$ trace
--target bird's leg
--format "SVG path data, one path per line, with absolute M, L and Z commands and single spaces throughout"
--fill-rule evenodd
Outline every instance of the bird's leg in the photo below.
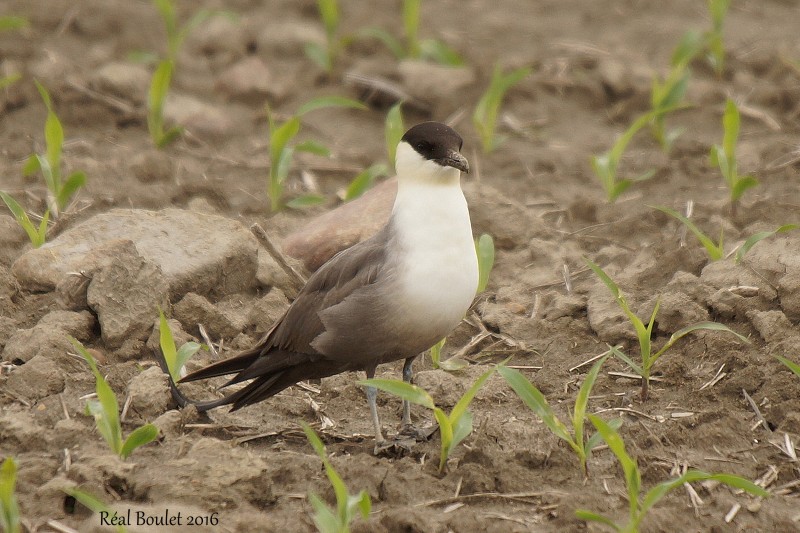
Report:
M 405 360 L 402 372 L 403 381 L 410 384 L 413 376 L 413 370 L 412 368 L 413 362 L 416 357 L 416 356 L 405 359 Z M 402 415 L 401 428 L 405 429 L 411 427 L 410 408 L 410 402 L 407 400 L 403 400 L 402 405 Z
M 385 440 L 382 434 L 381 427 L 377 410 L 376 400 L 377 394 L 377 388 L 370 386 L 366 386 L 366 395 L 371 414 L 374 427 L 376 444 L 376 450 L 378 450 L 385 444 Z M 374 367 L 366 369 L 366 375 L 368 379 L 374 378 L 376 368 Z

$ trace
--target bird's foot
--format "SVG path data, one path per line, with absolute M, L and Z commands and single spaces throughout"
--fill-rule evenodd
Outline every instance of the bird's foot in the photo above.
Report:
M 412 452 L 417 443 L 428 441 L 437 430 L 437 426 L 418 428 L 410 424 L 404 424 L 396 435 L 388 439 L 382 439 L 376 442 L 373 454 L 378 455 L 400 457 Z

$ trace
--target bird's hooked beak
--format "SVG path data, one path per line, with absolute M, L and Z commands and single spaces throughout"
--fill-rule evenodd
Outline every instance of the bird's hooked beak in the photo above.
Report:
M 457 169 L 465 173 L 469 173 L 469 164 L 466 158 L 458 151 L 449 151 L 446 157 L 434 161 L 443 166 L 449 166 Z

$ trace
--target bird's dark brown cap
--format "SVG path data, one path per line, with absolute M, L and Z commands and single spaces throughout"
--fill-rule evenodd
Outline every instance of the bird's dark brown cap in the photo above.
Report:
M 456 168 L 466 173 L 469 173 L 469 166 L 465 157 L 460 153 L 463 143 L 461 136 L 454 130 L 445 124 L 434 122 L 424 122 L 410 128 L 403 136 L 401 140 L 407 143 L 424 158 L 435 162 L 443 166 L 448 166 Z

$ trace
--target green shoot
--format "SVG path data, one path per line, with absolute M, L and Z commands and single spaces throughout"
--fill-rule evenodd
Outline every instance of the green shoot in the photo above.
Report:
M 735 263 L 740 263 L 744 256 L 755 244 L 764 239 L 776 234 L 797 229 L 800 225 L 796 224 L 787 224 L 779 227 L 774 230 L 755 233 L 747 239 L 737 252 L 735 258 Z
M 281 123 L 277 120 L 271 110 L 267 108 L 269 134 L 269 144 L 270 166 L 268 181 L 268 193 L 272 211 L 276 212 L 280 210 L 286 205 L 283 201 L 283 187 L 291 166 L 294 154 L 298 150 L 325 156 L 329 155 L 329 150 L 317 142 L 309 141 L 293 145 L 293 140 L 300 133 L 302 116 L 310 112 L 321 109 L 335 107 L 344 108 L 367 109 L 361 102 L 342 97 L 333 96 L 313 99 L 300 107 L 296 113 Z M 303 207 L 303 201 L 300 205 L 296 203 L 294 207 Z
M 348 533 L 350 523 L 355 517 L 358 511 L 365 520 L 369 516 L 371 509 L 371 502 L 368 492 L 362 489 L 357 495 L 350 495 L 343 480 L 331 464 L 324 445 L 312 428 L 303 422 L 302 427 L 308 440 L 323 463 L 328 478 L 334 490 L 337 504 L 335 512 L 330 509 L 315 493 L 309 493 L 309 499 L 315 511 L 313 519 L 318 530 L 322 533 Z
M 6 31 L 23 29 L 29 27 L 29 22 L 26 18 L 18 16 L 5 15 L 0 17 L 0 31 Z
M 776 356 L 778 360 L 788 368 L 796 375 L 800 378 L 800 365 L 791 361 L 787 358 L 780 356 Z
M 661 500 L 667 493 L 688 483 L 707 480 L 713 480 L 737 489 L 743 490 L 759 497 L 768 497 L 769 493 L 761 487 L 741 477 L 729 474 L 711 474 L 693 469 L 676 478 L 658 484 L 641 496 L 641 474 L 636 460 L 627 453 L 623 439 L 611 425 L 594 415 L 587 415 L 591 422 L 616 456 L 624 472 L 629 508 L 627 523 L 619 524 L 609 517 L 604 515 L 585 510 L 576 510 L 576 517 L 589 522 L 596 522 L 606 525 L 614 531 L 624 533 L 638 533 L 642 522 L 651 508 Z
M 612 203 L 635 182 L 648 180 L 656 173 L 652 169 L 635 178 L 618 178 L 617 173 L 618 167 L 625 149 L 637 132 L 656 118 L 658 114 L 666 113 L 672 108 L 666 108 L 655 111 L 651 111 L 637 118 L 634 122 L 616 141 L 610 150 L 602 154 L 593 156 L 591 160 L 592 169 L 600 181 L 609 202 Z
M 487 234 L 482 234 L 476 241 L 475 245 L 478 262 L 479 272 L 479 281 L 477 293 L 483 292 L 486 288 L 488 284 L 490 274 L 494 264 L 495 258 L 495 251 L 493 238 Z
M 72 497 L 93 512 L 106 517 L 108 522 L 114 524 L 121 522 L 122 516 L 115 520 L 118 516 L 117 512 L 113 510 L 107 505 L 95 496 L 85 491 L 74 488 L 63 488 L 64 493 Z M 126 533 L 127 528 L 122 525 L 115 525 L 115 528 L 118 533 Z
M 160 347 L 168 368 L 171 377 L 174 382 L 178 382 L 181 377 L 181 371 L 188 360 L 198 351 L 205 346 L 193 341 L 184 343 L 178 350 L 168 322 L 162 310 L 159 308 L 159 317 Z
M 600 370 L 608 355 L 608 353 L 593 365 L 583 382 L 576 398 L 572 415 L 572 421 L 573 433 L 569 431 L 564 423 L 557 417 L 542 393 L 518 370 L 502 366 L 498 371 L 527 406 L 541 419 L 554 435 L 566 442 L 572 449 L 578 457 L 583 475 L 588 477 L 587 460 L 592 450 L 600 443 L 601 436 L 598 432 L 586 439 L 584 433 L 584 426 L 589 397 Z M 623 420 L 617 419 L 609 423 L 616 429 L 621 426 Z
M 154 425 L 149 423 L 139 427 L 129 434 L 127 438 L 123 440 L 122 431 L 118 410 L 117 398 L 110 386 L 99 371 L 95 360 L 89 352 L 75 338 L 69 338 L 73 344 L 89 365 L 95 377 L 97 400 L 87 400 L 86 413 L 94 417 L 98 431 L 106 441 L 113 452 L 125 459 L 137 448 L 151 442 L 158 437 L 158 429 Z
M 0 191 L 0 197 L 12 213 L 20 227 L 22 227 L 27 234 L 32 245 L 37 248 L 45 243 L 47 227 L 49 219 L 50 211 L 46 210 L 38 226 L 33 223 L 27 214 L 17 201 L 7 193 Z
M 363 28 L 357 32 L 357 36 L 378 39 L 394 54 L 397 59 L 429 59 L 441 64 L 451 66 L 462 66 L 464 62 L 458 53 L 440 41 L 433 39 L 419 39 L 419 25 L 421 0 L 404 0 L 402 6 L 402 16 L 405 40 L 405 44 L 383 29 L 373 27 Z
M 706 44 L 708 51 L 708 60 L 719 77 L 724 73 L 725 60 L 725 53 L 723 35 L 722 33 L 724 21 L 730 6 L 732 0 L 708 0 L 708 8 L 712 23 L 712 28 L 706 34 Z
M 316 43 L 308 43 L 305 47 L 305 52 L 308 57 L 328 73 L 332 71 L 335 60 L 342 48 L 343 40 L 338 37 L 339 20 L 340 18 L 338 0 L 317 0 L 317 6 L 325 30 L 326 38 L 326 46 L 324 47 Z
M 454 356 L 444 360 L 441 359 L 441 353 L 443 348 L 446 343 L 446 337 L 434 345 L 430 350 L 431 361 L 434 369 L 442 369 L 449 372 L 457 371 L 466 368 L 469 364 L 468 362 L 456 356 Z
M 21 533 L 20 520 L 20 513 L 15 493 L 15 489 L 17 473 L 17 466 L 15 460 L 11 457 L 7 457 L 0 467 L 0 528 L 7 533 Z
M 499 64 L 495 66 L 489 86 L 478 102 L 473 113 L 472 120 L 475 127 L 479 134 L 484 152 L 488 153 L 495 149 L 504 139 L 496 134 L 497 123 L 502 102 L 507 91 L 530 74 L 531 69 L 526 67 L 519 68 L 507 74 L 502 73 Z
M 647 325 L 631 310 L 624 296 L 616 283 L 597 265 L 589 259 L 585 259 L 586 263 L 609 289 L 634 329 L 639 343 L 641 364 L 635 362 L 616 347 L 609 347 L 612 353 L 624 362 L 642 378 L 641 398 L 644 402 L 649 397 L 649 384 L 652 368 L 656 361 L 676 342 L 683 337 L 695 331 L 704 330 L 724 331 L 734 335 L 743 342 L 750 343 L 746 338 L 722 324 L 714 322 L 702 322 L 687 326 L 672 334 L 662 348 L 653 353 L 651 342 L 655 320 L 661 303 L 657 300 Z
M 401 107 L 403 102 L 398 102 L 388 111 L 385 121 L 385 134 L 387 154 L 390 166 L 393 168 L 395 163 L 396 149 L 405 131 L 404 121 L 403 120 Z
M 739 176 L 736 158 L 736 146 L 740 125 L 740 115 L 734 100 L 728 99 L 723 117 L 723 125 L 724 133 L 722 146 L 714 145 L 711 150 L 710 155 L 711 164 L 719 168 L 730 190 L 731 213 L 735 216 L 738 201 L 746 190 L 758 185 L 758 180 L 752 175 Z
M 199 10 L 184 26 L 179 26 L 173 0 L 153 0 L 156 7 L 163 21 L 167 38 L 167 57 L 159 61 L 152 78 L 148 94 L 148 102 L 147 121 L 149 134 L 157 148 L 162 149 L 176 140 L 183 132 L 183 128 L 176 126 L 165 129 L 163 114 L 164 105 L 170 87 L 172 76 L 180 47 L 190 31 L 211 16 L 211 12 L 206 10 Z
M 721 228 L 718 242 L 716 243 L 694 224 L 690 219 L 670 208 L 659 206 L 650 206 L 653 208 L 663 212 L 668 215 L 678 220 L 682 223 L 694 234 L 704 247 L 708 256 L 713 261 L 721 260 L 724 256 L 723 233 Z
M 376 179 L 388 175 L 389 171 L 387 165 L 380 163 L 376 163 L 367 168 L 357 175 L 350 183 L 345 191 L 344 200 L 349 201 L 359 197 L 371 187 Z
M 0 78 L 0 90 L 3 90 L 20 80 L 22 76 L 18 73 L 16 73 Z
M 66 179 L 62 179 L 61 170 L 61 158 L 63 149 L 64 133 L 60 120 L 54 111 L 51 98 L 47 90 L 38 81 L 34 80 L 37 88 L 47 109 L 47 115 L 44 132 L 45 136 L 46 150 L 44 154 L 34 154 L 29 157 L 23 169 L 23 174 L 27 176 L 39 171 L 44 178 L 49 192 L 48 203 L 53 218 L 57 218 L 59 211 L 65 208 L 74 194 L 85 185 L 86 177 L 85 172 L 73 172 Z
M 425 390 L 417 386 L 399 380 L 383 379 L 372 379 L 362 380 L 357 383 L 366 386 L 371 386 L 398 396 L 404 400 L 420 405 L 432 410 L 440 430 L 441 440 L 439 469 L 440 473 L 444 471 L 450 454 L 457 445 L 472 432 L 473 415 L 466 409 L 480 388 L 497 369 L 497 367 L 493 367 L 479 377 L 466 393 L 461 397 L 448 415 L 440 408 L 435 406 L 433 399 Z

